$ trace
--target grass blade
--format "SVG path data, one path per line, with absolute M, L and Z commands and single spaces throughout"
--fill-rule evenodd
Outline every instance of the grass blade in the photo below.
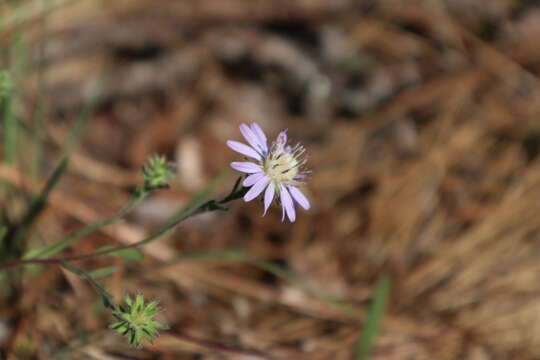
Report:
M 41 193 L 31 202 L 30 206 L 18 227 L 22 232 L 28 226 L 32 223 L 39 214 L 45 207 L 47 203 L 49 195 L 59 182 L 61 178 L 64 174 L 67 169 L 68 163 L 68 158 L 63 158 L 55 169 L 50 177 Z
M 49 37 L 45 36 L 39 42 L 37 49 L 39 60 L 36 72 L 36 78 L 37 96 L 35 110 L 30 123 L 33 130 L 31 134 L 31 139 L 32 157 L 29 169 L 30 176 L 34 184 L 38 182 L 44 150 L 45 130 L 45 109 L 47 104 L 46 77 L 46 49 Z M 49 12 L 46 11 L 42 17 L 39 31 L 44 34 L 47 33 L 47 29 Z M 51 7 L 53 0 L 43 0 L 43 6 L 47 9 Z
M 4 97 L 2 102 L 3 108 L 3 112 L 4 144 L 4 162 L 10 164 L 15 163 L 17 140 L 18 126 L 16 118 L 13 111 L 13 98 L 11 94 L 9 94 Z
M 357 360 L 368 360 L 371 353 L 372 346 L 378 333 L 381 319 L 385 309 L 387 300 L 390 292 L 391 282 L 390 278 L 387 276 L 383 276 L 378 282 L 362 334 L 361 335 L 358 342 L 357 353 Z
M 25 259 L 40 257 L 50 257 L 70 246 L 78 239 L 102 228 L 113 224 L 119 221 L 123 216 L 143 198 L 133 198 L 131 202 L 118 213 L 110 219 L 96 222 L 88 225 L 74 234 L 68 235 L 54 243 L 30 250 L 22 257 Z M 76 144 L 80 141 L 89 118 L 99 101 L 101 90 L 105 84 L 106 76 L 105 74 L 100 81 L 96 95 L 86 102 L 81 110 L 77 119 L 71 128 L 69 136 L 62 149 L 62 157 L 67 159 Z
M 9 258 L 15 254 L 21 252 L 23 248 L 22 240 L 26 234 L 28 229 L 32 224 L 41 212 L 45 209 L 49 196 L 51 192 L 59 182 L 62 176 L 66 171 L 68 164 L 67 158 L 63 158 L 60 162 L 47 182 L 41 193 L 32 200 L 28 209 L 19 223 L 8 232 L 2 247 L 0 250 L 0 259 Z
M 4 161 L 9 164 L 13 164 L 16 158 L 19 128 L 18 120 L 14 110 L 16 98 L 16 90 L 19 86 L 25 67 L 26 59 L 26 47 L 22 35 L 19 34 L 15 36 L 8 49 L 9 63 L 9 68 L 11 79 L 11 87 L 10 91 L 6 93 L 3 99 L 4 138 Z

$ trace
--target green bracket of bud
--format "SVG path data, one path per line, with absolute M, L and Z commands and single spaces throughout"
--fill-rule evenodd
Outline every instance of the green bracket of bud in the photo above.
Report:
M 118 321 L 109 326 L 122 335 L 127 336 L 129 344 L 140 347 L 144 338 L 151 343 L 158 335 L 158 330 L 167 328 L 167 326 L 153 319 L 161 310 L 158 306 L 158 301 L 153 301 L 145 304 L 143 294 L 137 294 L 133 299 L 128 295 L 125 296 L 125 306 L 117 306 L 113 312 Z
M 173 165 L 167 161 L 165 157 L 161 155 L 152 155 L 144 166 L 143 168 L 144 190 L 149 191 L 158 189 L 169 188 L 169 181 L 174 177 L 173 170 Z

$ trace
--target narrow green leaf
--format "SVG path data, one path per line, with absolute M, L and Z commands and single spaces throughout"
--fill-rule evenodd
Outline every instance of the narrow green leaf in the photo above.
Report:
M 18 225 L 14 237 L 14 243 L 18 244 L 25 234 L 28 228 L 45 208 L 50 194 L 57 184 L 66 170 L 68 165 L 68 161 L 67 158 L 63 158 L 55 169 L 42 191 L 38 196 L 34 198 L 20 223 Z
M 13 164 L 15 160 L 18 134 L 18 123 L 15 115 L 13 109 L 13 95 L 7 93 L 2 99 L 1 103 L 3 111 L 3 137 L 4 161 L 9 164 Z
M 37 44 L 32 44 L 32 50 L 36 50 L 38 58 L 36 68 L 34 70 L 36 74 L 36 80 L 37 94 L 34 114 L 30 123 L 31 131 L 31 156 L 32 160 L 29 167 L 31 178 L 34 183 L 37 183 L 41 173 L 41 166 L 44 153 L 44 145 L 46 136 L 45 127 L 45 109 L 47 106 L 47 82 L 46 69 L 47 65 L 46 56 L 46 50 L 49 39 L 49 36 L 42 36 Z M 46 11 L 41 19 L 38 32 L 45 34 L 48 33 L 48 28 L 50 12 Z M 41 0 L 43 7 L 49 9 L 55 0 Z
M 125 260 L 130 261 L 139 261 L 143 259 L 144 259 L 144 254 L 143 252 L 135 248 L 129 248 L 127 249 L 123 249 L 112 252 L 108 254 L 110 256 L 119 257 Z
M 3 112 L 4 134 L 4 161 L 12 165 L 16 159 L 17 147 L 19 135 L 19 121 L 15 112 L 16 93 L 16 89 L 24 70 L 26 61 L 26 48 L 24 40 L 21 34 L 17 34 L 11 43 L 8 48 L 10 74 L 12 81 L 12 88 L 3 99 Z
M 387 300 L 390 292 L 391 282 L 390 278 L 387 276 L 383 276 L 378 282 L 365 324 L 363 331 L 358 341 L 357 348 L 357 360 L 368 360 L 370 356 L 372 347 L 379 330 L 380 322 L 385 310 Z
M 26 226 L 30 225 L 33 221 L 45 207 L 49 196 L 51 192 L 58 183 L 61 178 L 65 172 L 67 168 L 68 164 L 68 158 L 63 158 L 59 163 L 51 175 L 44 188 L 39 195 L 34 198 L 29 207 L 19 226 L 20 230 L 24 230 Z
M 0 71 L 0 99 L 1 99 L 10 93 L 12 89 L 12 80 L 10 75 L 8 71 L 2 70 L 4 71 Z
M 102 298 L 104 306 L 114 310 L 115 307 L 113 297 L 107 290 L 96 281 L 94 279 L 90 274 L 83 270 L 65 261 L 62 261 L 61 264 L 64 268 L 72 272 L 80 277 L 85 280 L 89 281 L 100 294 Z
M 95 279 L 109 276 L 117 270 L 117 267 L 115 266 L 107 266 L 109 267 L 105 267 L 94 270 L 88 273 L 93 279 Z
M 48 245 L 46 245 L 38 248 L 32 249 L 28 251 L 23 255 L 23 259 L 28 259 L 33 258 L 40 253 L 45 251 Z
M 64 174 L 67 169 L 68 165 L 68 157 L 63 157 L 53 172 L 40 196 L 43 198 L 43 201 L 46 201 L 50 193 L 56 186 L 61 178 Z

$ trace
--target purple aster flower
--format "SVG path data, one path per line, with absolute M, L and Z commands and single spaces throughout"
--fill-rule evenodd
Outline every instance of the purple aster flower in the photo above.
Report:
M 240 131 L 250 146 L 240 142 L 230 140 L 226 143 L 231 149 L 252 159 L 252 161 L 242 162 L 232 162 L 231 167 L 236 170 L 248 174 L 243 183 L 243 187 L 250 187 L 244 197 L 245 202 L 249 202 L 258 196 L 264 191 L 264 217 L 275 196 L 279 198 L 282 208 L 282 222 L 286 214 L 290 221 L 294 222 L 296 218 L 295 206 L 299 205 L 307 211 L 310 207 L 310 203 L 298 187 L 306 177 L 307 172 L 302 169 L 306 161 L 304 156 L 305 148 L 299 144 L 291 148 L 287 141 L 287 130 L 280 132 L 275 141 L 268 148 L 266 136 L 258 124 L 252 122 L 251 126 L 240 124 Z

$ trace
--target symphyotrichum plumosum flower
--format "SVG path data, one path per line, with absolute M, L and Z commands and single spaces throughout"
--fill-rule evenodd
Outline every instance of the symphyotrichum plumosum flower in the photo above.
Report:
M 133 300 L 128 294 L 125 298 L 125 305 L 121 306 L 117 306 L 113 313 L 118 321 L 109 326 L 122 335 L 126 335 L 130 344 L 140 347 L 144 337 L 151 343 L 154 338 L 158 336 L 158 330 L 168 328 L 164 325 L 153 318 L 162 310 L 158 306 L 158 301 L 153 301 L 145 304 L 143 294 L 137 294 Z
M 232 162 L 231 167 L 238 171 L 249 174 L 243 182 L 243 187 L 251 187 L 244 197 L 245 202 L 251 201 L 264 191 L 264 217 L 276 194 L 279 199 L 282 209 L 282 222 L 286 214 L 290 221 L 294 222 L 296 218 L 295 206 L 299 205 L 307 211 L 310 207 L 310 203 L 298 187 L 306 177 L 306 171 L 302 168 L 305 164 L 305 148 L 299 144 L 293 147 L 288 145 L 287 130 L 280 132 L 275 141 L 268 147 L 267 138 L 258 124 L 252 123 L 251 125 L 241 124 L 240 131 L 250 146 L 237 141 L 228 140 L 227 145 L 233 150 L 254 160 L 245 162 Z

